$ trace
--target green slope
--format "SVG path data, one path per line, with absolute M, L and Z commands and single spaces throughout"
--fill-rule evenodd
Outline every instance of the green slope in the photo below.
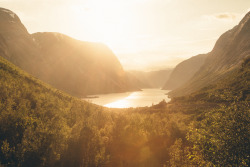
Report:
M 235 101 L 249 101 L 250 99 L 250 82 L 249 84 L 250 78 L 250 57 L 246 57 L 248 58 L 245 58 L 241 66 L 237 68 L 229 73 L 222 79 L 213 84 L 209 85 L 210 86 L 205 87 L 199 91 L 195 92 L 190 95 L 179 97 L 174 98 L 175 100 L 194 101 L 200 101 L 218 103 L 231 103 Z
M 19 166 L 23 167 L 50 166 L 70 166 L 74 167 L 85 166 L 125 166 L 129 167 L 144 166 L 162 166 L 169 158 L 168 149 L 176 138 L 185 136 L 186 124 L 190 121 L 189 116 L 178 111 L 190 113 L 191 106 L 187 107 L 178 106 L 177 108 L 173 105 L 168 106 L 163 101 L 161 104 L 150 107 L 131 109 L 124 109 L 111 111 L 99 106 L 85 102 L 70 96 L 51 87 L 32 77 L 4 59 L 0 58 L 0 146 L 0 164 L 4 166 Z
M 19 166 L 23 167 L 54 166 L 71 167 L 88 166 L 143 167 L 162 167 L 162 165 L 173 166 L 204 166 L 205 164 L 227 166 L 231 163 L 235 165 L 239 164 L 245 166 L 249 165 L 248 157 L 249 129 L 249 78 L 249 59 L 246 59 L 240 69 L 228 76 L 228 80 L 217 84 L 193 95 L 182 99 L 177 99 L 167 104 L 163 102 L 155 106 L 142 108 L 111 110 L 81 101 L 55 89 L 32 77 L 4 59 L 0 57 L 0 162 L 1 166 Z M 218 107 L 225 103 L 228 107 Z M 221 92 L 225 92 L 226 97 L 232 97 L 227 99 Z M 220 96 L 215 96 L 218 91 Z M 195 123 L 190 124 L 191 120 Z M 219 147 L 222 145 L 227 147 Z
M 4 164 L 8 166 L 54 166 L 68 147 L 70 142 L 77 141 L 82 135 L 80 134 L 87 130 L 90 133 L 106 127 L 100 124 L 106 122 L 108 118 L 103 110 L 103 108 L 77 99 L 69 96 L 35 79 L 12 64 L 0 57 L 0 142 L 0 164 Z M 87 164 L 98 165 L 102 160 L 95 162 L 96 157 L 97 158 L 105 160 L 105 152 L 102 154 L 98 153 L 102 147 L 96 134 L 92 134 L 95 141 L 94 146 L 99 148 L 90 150 L 89 160 Z M 83 141 L 87 143 L 91 146 L 91 141 L 87 140 Z M 97 118 L 103 121 L 96 121 Z

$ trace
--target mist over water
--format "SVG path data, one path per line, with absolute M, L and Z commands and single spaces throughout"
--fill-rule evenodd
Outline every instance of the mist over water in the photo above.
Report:
M 150 106 L 153 104 L 157 104 L 161 101 L 164 100 L 167 102 L 171 100 L 171 99 L 165 94 L 169 92 L 169 90 L 153 89 L 142 89 L 142 91 L 131 92 L 121 93 L 104 94 L 100 95 L 93 95 L 93 97 L 99 97 L 97 98 L 84 98 L 84 100 L 86 100 L 95 104 L 96 104 L 111 108 L 122 108 L 137 107 L 141 107 Z

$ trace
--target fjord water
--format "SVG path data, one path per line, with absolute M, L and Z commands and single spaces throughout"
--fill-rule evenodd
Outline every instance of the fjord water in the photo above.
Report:
M 122 108 L 137 107 L 141 107 L 150 106 L 153 104 L 158 104 L 160 101 L 165 100 L 166 102 L 170 101 L 170 98 L 165 94 L 169 92 L 169 90 L 153 89 L 142 89 L 142 91 L 130 92 L 120 93 L 104 94 L 98 95 L 94 95 L 92 96 L 96 98 L 87 98 L 83 99 L 86 100 L 92 103 L 100 105 L 111 108 Z

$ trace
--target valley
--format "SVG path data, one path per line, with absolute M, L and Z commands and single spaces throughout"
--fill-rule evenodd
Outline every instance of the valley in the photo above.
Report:
M 186 167 L 193 166 L 197 167 L 224 166 L 249 166 L 250 134 L 250 83 L 250 12 L 248 12 L 236 26 L 220 36 L 211 52 L 195 56 L 178 63 L 174 69 L 167 67 L 149 72 L 134 70 L 126 71 L 117 56 L 107 45 L 96 42 L 89 42 L 77 40 L 61 33 L 45 32 L 29 33 L 17 15 L 9 9 L 0 8 L 0 167 L 136 167 Z

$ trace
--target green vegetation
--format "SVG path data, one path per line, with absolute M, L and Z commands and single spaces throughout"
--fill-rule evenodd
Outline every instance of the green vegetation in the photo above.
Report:
M 250 128 L 249 124 L 250 120 L 250 116 L 249 105 L 245 102 L 239 102 L 230 105 L 229 107 L 223 106 L 219 109 L 210 111 L 205 113 L 203 121 L 196 122 L 188 134 L 188 140 L 193 143 L 192 152 L 190 155 L 193 159 L 191 160 L 196 164 L 201 164 L 201 166 L 205 166 L 205 164 L 209 164 L 217 166 L 249 166 L 250 135 L 249 137 Z M 201 157 L 202 161 L 196 158 L 197 157 Z
M 246 57 L 248 58 L 245 58 L 241 66 L 233 71 L 218 82 L 216 84 L 210 85 L 188 96 L 178 97 L 179 98 L 174 98 L 174 101 L 186 101 L 184 102 L 190 101 L 188 102 L 195 101 L 202 101 L 208 103 L 208 102 L 213 103 L 232 103 L 236 101 L 249 101 L 250 99 L 249 91 L 250 85 L 250 57 Z
M 223 80 L 214 85 L 205 88 L 189 96 L 179 98 L 175 98 L 175 102 L 182 102 L 201 101 L 204 103 L 208 103 L 213 104 L 217 103 L 219 107 L 202 111 L 200 114 L 196 114 L 194 121 L 190 124 L 188 132 L 186 136 L 187 142 L 183 143 L 181 139 L 176 140 L 175 144 L 171 148 L 170 152 L 171 156 L 170 165 L 175 166 L 180 163 L 184 166 L 249 166 L 250 162 L 249 160 L 250 142 L 250 125 L 249 127 L 250 119 L 249 95 L 250 65 L 250 56 L 244 60 L 241 67 L 230 74 Z
M 64 167 L 93 166 L 135 167 L 180 166 L 249 166 L 249 142 L 250 137 L 249 120 L 250 116 L 248 87 L 249 75 L 249 59 L 245 60 L 241 68 L 228 76 L 227 84 L 219 83 L 190 96 L 174 99 L 171 103 L 162 102 L 151 107 L 120 109 L 108 109 L 79 100 L 46 85 L 16 67 L 4 59 L 0 57 L 0 158 L 0 166 L 26 166 L 60 166 Z
M 99 131 L 104 128 L 106 128 L 108 117 L 106 113 L 100 107 L 83 102 L 64 94 L 57 90 L 53 89 L 28 75 L 12 65 L 2 58 L 0 58 L 0 128 L 0 144 L 1 148 L 0 155 L 0 160 L 3 165 L 10 166 L 54 166 L 61 157 L 69 145 L 69 143 L 80 139 L 85 132 L 83 131 L 89 128 L 89 132 Z M 92 162 L 94 160 L 96 160 L 95 164 L 99 165 L 98 155 L 102 148 L 97 147 L 96 150 L 92 149 L 94 158 L 90 157 L 92 161 L 84 162 L 88 167 Z M 103 125 L 100 125 L 100 122 L 94 121 L 97 118 L 104 121 Z M 94 137 L 97 143 L 99 143 L 100 137 Z M 87 150 L 81 150 L 85 155 Z M 88 141 L 89 146 L 90 144 L 95 141 Z

